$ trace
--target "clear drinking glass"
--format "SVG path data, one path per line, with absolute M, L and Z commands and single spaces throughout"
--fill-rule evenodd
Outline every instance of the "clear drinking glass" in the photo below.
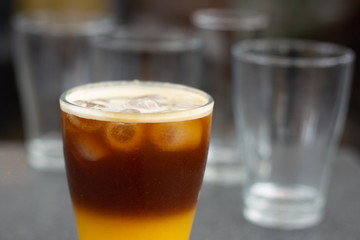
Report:
M 29 11 L 19 13 L 13 17 L 14 40 L 14 55 L 18 89 L 21 103 L 26 141 L 27 159 L 31 166 L 37 169 L 56 170 L 62 170 L 64 166 L 62 149 L 60 117 L 58 107 L 58 97 L 64 90 L 76 85 L 90 82 L 90 55 L 89 40 L 95 36 L 106 34 L 112 30 L 114 24 L 112 18 L 106 15 L 87 12 L 57 11 L 47 11 Z
M 80 240 L 96 240 L 100 239 L 113 240 L 188 240 L 190 233 L 205 169 L 209 140 L 213 101 L 211 96 L 197 89 L 177 84 L 143 81 L 113 81 L 83 85 L 69 90 L 62 95 L 60 101 L 62 121 L 65 161 L 69 187 Z
M 97 81 L 116 79 L 137 79 L 179 83 L 197 87 L 201 76 L 201 54 L 202 46 L 201 39 L 190 30 L 172 27 L 174 28 L 149 27 L 129 26 L 127 27 L 121 27 L 111 34 L 106 36 L 96 38 L 92 41 L 93 59 L 93 77 Z
M 246 178 L 243 185 L 244 213 L 246 219 L 263 226 L 290 229 L 303 228 L 315 225 L 322 219 L 331 172 L 331 168 L 343 127 L 348 103 L 354 55 L 350 49 L 329 43 L 290 39 L 265 39 L 241 42 L 233 48 L 234 85 L 233 90 L 237 130 Z
M 269 20 L 264 14 L 256 11 L 248 10 L 213 8 L 215 9 L 202 9 L 197 11 L 192 14 L 192 21 L 194 25 L 199 31 L 204 43 L 203 58 L 203 72 L 200 87 L 211 94 L 216 100 L 216 106 L 214 110 L 213 120 L 212 135 L 210 146 L 208 163 L 205 175 L 205 181 L 223 184 L 236 184 L 241 183 L 242 177 L 242 169 L 237 150 L 232 103 L 231 78 L 231 47 L 237 42 L 241 40 L 258 38 L 263 36 L 268 25 Z

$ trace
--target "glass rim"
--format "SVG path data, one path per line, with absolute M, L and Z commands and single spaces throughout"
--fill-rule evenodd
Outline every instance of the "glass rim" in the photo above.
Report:
M 93 38 L 90 43 L 94 49 L 101 50 L 117 51 L 122 50 L 133 50 L 153 52 L 164 51 L 164 52 L 194 50 L 200 49 L 202 45 L 202 41 L 199 34 L 189 29 L 177 27 L 169 28 L 155 27 L 157 28 L 146 28 L 134 26 L 122 26 L 117 28 L 109 34 Z
M 209 115 L 213 111 L 214 101 L 211 95 L 200 89 L 181 84 L 165 82 L 130 80 L 113 80 L 109 81 L 95 82 L 81 85 L 68 89 L 62 93 L 59 100 L 60 104 L 60 109 L 65 112 L 81 117 L 106 121 L 130 122 L 134 123 L 145 122 L 164 122 L 189 120 L 196 119 Z M 67 99 L 68 95 L 79 90 L 90 89 L 98 87 L 105 87 L 109 88 L 116 86 L 137 86 L 135 85 L 150 87 L 161 87 L 175 89 L 182 91 L 187 91 L 200 96 L 207 100 L 207 102 L 191 109 L 181 110 L 170 112 L 140 113 L 123 112 L 95 109 L 93 109 L 77 105 Z M 72 110 L 64 110 L 64 107 L 71 109 Z
M 238 60 L 264 65 L 290 66 L 301 67 L 331 67 L 336 65 L 352 63 L 355 58 L 355 54 L 353 50 L 347 47 L 338 44 L 313 40 L 284 38 L 244 40 L 234 45 L 232 51 L 233 58 Z M 308 51 L 314 55 L 310 57 L 281 55 L 292 51 L 299 51 L 297 52 Z
M 191 18 L 192 21 L 195 26 L 202 29 L 213 30 L 228 30 L 233 31 L 240 30 L 249 31 L 264 30 L 269 24 L 269 19 L 267 15 L 261 12 L 255 10 L 249 9 L 223 8 L 207 8 L 203 9 L 199 9 L 192 13 Z
M 65 34 L 74 35 L 95 35 L 108 32 L 114 28 L 115 24 L 115 18 L 110 14 L 103 12 L 91 11 L 79 12 L 75 10 L 53 10 L 40 9 L 36 10 L 27 10 L 16 13 L 12 18 L 11 21 L 12 28 L 16 31 L 31 33 L 46 33 L 49 35 L 61 35 Z

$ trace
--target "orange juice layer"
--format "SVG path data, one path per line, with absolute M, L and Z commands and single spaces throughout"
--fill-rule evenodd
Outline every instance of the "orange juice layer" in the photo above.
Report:
M 79 240 L 97 240 L 101 239 L 110 240 L 187 240 L 189 239 L 192 224 L 195 213 L 195 208 L 185 212 L 164 216 L 145 217 L 143 218 L 139 217 L 121 216 L 112 216 L 104 215 L 79 208 L 80 207 L 75 207 L 75 212 L 78 231 L 79 236 Z

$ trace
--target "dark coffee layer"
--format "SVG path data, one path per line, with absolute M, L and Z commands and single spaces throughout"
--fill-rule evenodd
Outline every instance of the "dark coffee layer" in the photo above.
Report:
M 103 212 L 141 215 L 162 214 L 183 211 L 194 207 L 197 201 L 199 190 L 201 186 L 205 166 L 209 135 L 210 116 L 190 121 L 199 121 L 201 135 L 201 141 L 196 147 L 187 149 L 183 148 L 176 150 L 164 148 L 147 140 L 148 129 L 153 129 L 154 124 L 164 124 L 162 123 L 137 123 L 142 130 L 141 140 L 136 140 L 135 144 L 141 144 L 138 148 L 124 144 L 125 148 L 116 150 L 102 139 L 106 137 L 101 127 L 86 133 L 83 129 L 75 129 L 68 120 L 69 115 L 63 112 L 64 148 L 68 181 L 72 199 L 75 205 Z M 74 144 L 80 139 L 85 142 L 95 142 L 90 144 L 102 144 L 101 148 L 97 145 L 93 149 L 99 148 L 96 153 L 79 148 Z M 99 121 L 77 118 L 82 122 L 81 127 L 99 125 Z M 97 154 L 99 159 L 88 159 Z M 98 153 L 103 149 L 106 154 Z

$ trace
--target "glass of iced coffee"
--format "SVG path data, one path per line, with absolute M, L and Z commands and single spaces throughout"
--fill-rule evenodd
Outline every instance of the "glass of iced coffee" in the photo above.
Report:
M 115 81 L 83 85 L 69 90 L 62 94 L 60 101 L 65 161 L 69 188 L 74 210 L 78 233 L 80 240 L 102 239 L 113 240 L 131 239 L 164 240 L 188 240 L 190 233 L 206 163 L 210 133 L 213 99 L 206 93 L 190 87 L 176 84 L 134 81 Z

